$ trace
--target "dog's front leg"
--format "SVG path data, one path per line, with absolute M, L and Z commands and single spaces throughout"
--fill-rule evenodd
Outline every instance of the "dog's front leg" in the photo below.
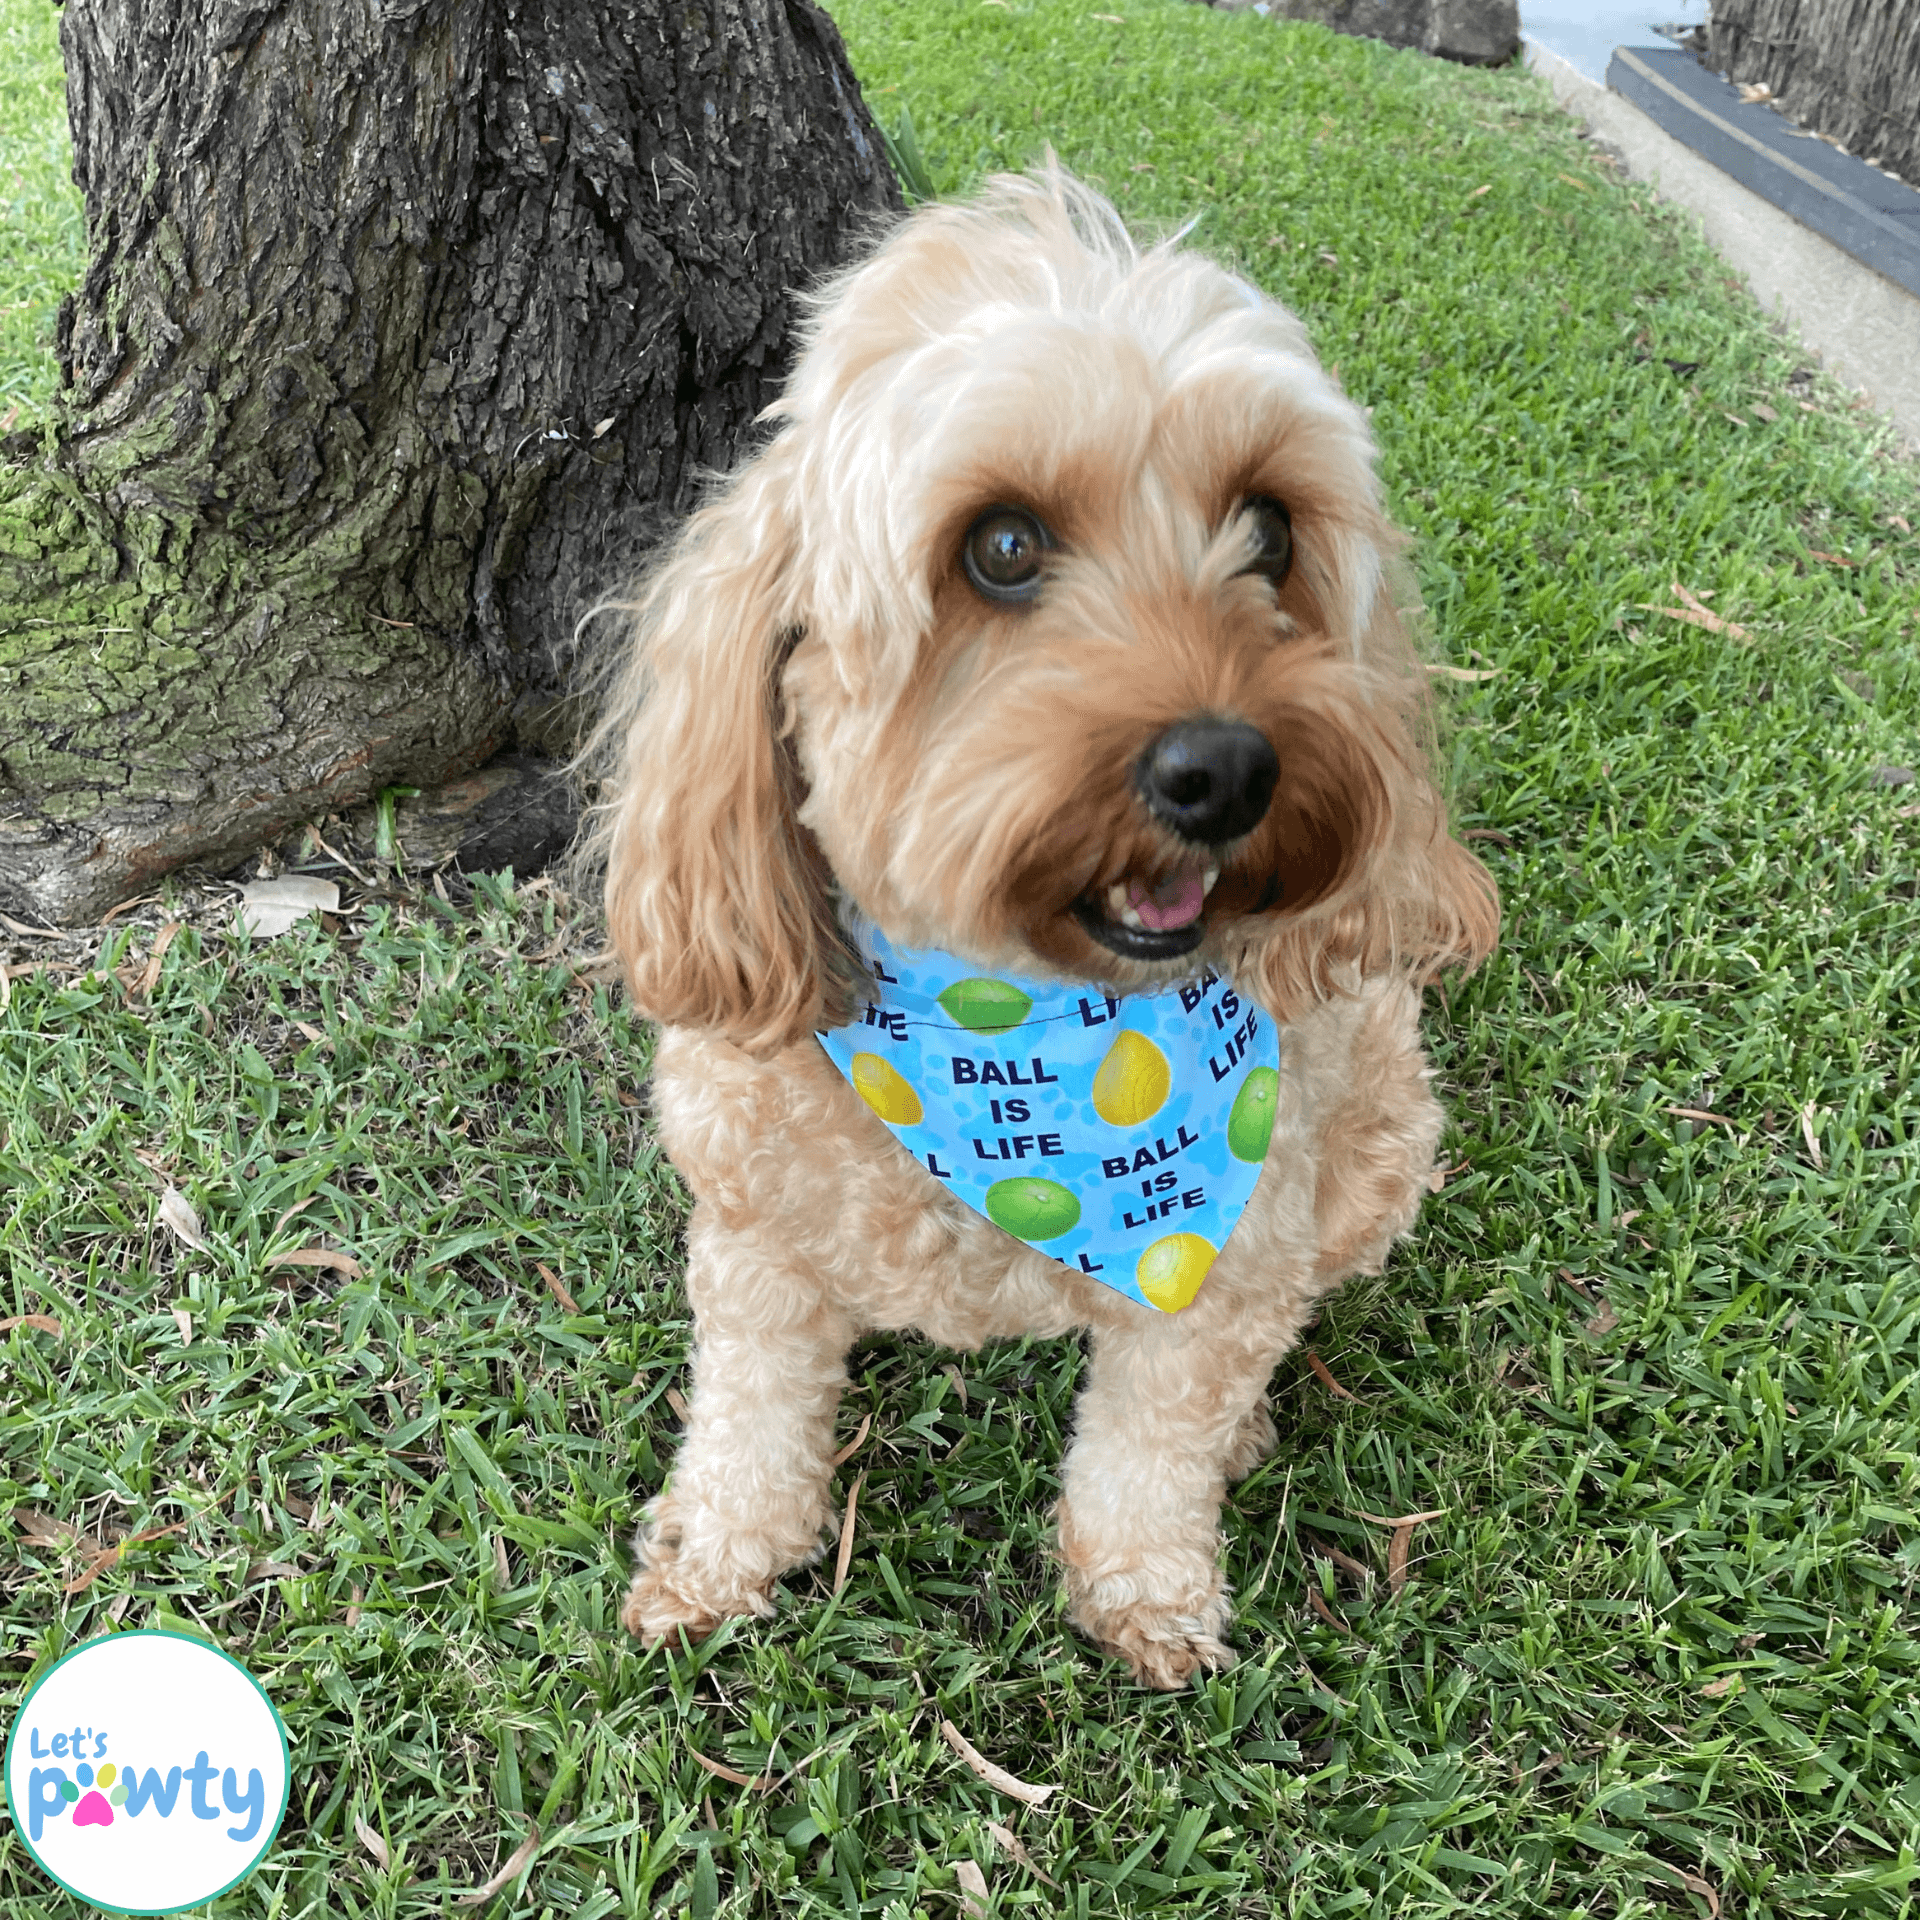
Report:
M 827 1514 L 835 1413 L 845 1381 L 845 1357 L 856 1331 L 847 1317 L 784 1264 L 764 1234 L 735 1234 L 715 1225 L 702 1204 L 690 1224 L 688 1285 L 695 1312 L 693 1390 L 684 1441 L 666 1491 L 651 1505 L 635 1544 L 641 1563 L 622 1608 L 623 1624 L 648 1645 L 681 1629 L 697 1640 L 728 1616 L 773 1614 L 775 1579 L 815 1553 Z
M 1073 1621 L 1105 1651 L 1129 1663 L 1138 1679 L 1166 1689 L 1184 1686 L 1202 1669 L 1231 1665 L 1235 1656 L 1224 1643 L 1228 1614 L 1225 1582 L 1218 1566 L 1218 1520 L 1230 1463 L 1240 1471 L 1274 1357 L 1259 1340 L 1224 1340 L 1143 1310 L 1123 1323 L 1095 1329 L 1090 1377 L 1077 1408 L 1075 1434 L 1064 1464 L 1059 1540 Z

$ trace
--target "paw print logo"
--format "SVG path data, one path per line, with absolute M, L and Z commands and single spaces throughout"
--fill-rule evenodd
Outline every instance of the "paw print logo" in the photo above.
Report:
M 62 1782 L 60 1794 L 73 1808 L 71 1823 L 75 1828 L 93 1825 L 108 1827 L 114 1823 L 113 1807 L 123 1805 L 128 1797 L 128 1786 L 122 1772 L 111 1762 L 103 1764 L 96 1774 L 91 1764 L 82 1762 L 75 1769 L 77 1782 Z

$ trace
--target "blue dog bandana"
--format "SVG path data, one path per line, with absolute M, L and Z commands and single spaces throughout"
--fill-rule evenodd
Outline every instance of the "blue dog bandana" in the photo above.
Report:
M 1172 1313 L 1190 1304 L 1254 1190 L 1272 1131 L 1278 1092 L 1279 1041 L 1275 1024 L 1213 972 L 1169 992 L 1120 998 L 1021 976 L 984 976 L 945 952 L 896 951 L 876 930 L 864 927 L 854 935 L 872 976 L 871 998 L 851 1025 L 818 1036 L 835 1066 L 910 1152 L 969 1206 L 1011 1235 L 1145 1305 Z

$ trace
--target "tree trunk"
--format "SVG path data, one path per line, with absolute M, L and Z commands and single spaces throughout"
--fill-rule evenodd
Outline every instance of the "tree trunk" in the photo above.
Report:
M 1920 186 L 1920 9 L 1913 0 L 1713 0 L 1708 63 L 1737 82 L 1767 84 L 1785 112 L 1802 125 L 1835 138 L 1846 150 Z
M 66 393 L 52 450 L 9 443 L 0 462 L 0 904 L 47 920 L 82 921 L 181 861 L 234 856 L 316 813 L 465 771 L 503 744 L 563 750 L 571 734 L 564 686 L 575 622 L 688 503 L 701 471 L 730 463 L 787 364 L 792 290 L 841 258 L 860 216 L 899 206 L 898 191 L 833 25 L 806 0 L 184 0 L 68 0 L 63 27 L 77 179 L 87 202 L 91 265 L 58 330 Z

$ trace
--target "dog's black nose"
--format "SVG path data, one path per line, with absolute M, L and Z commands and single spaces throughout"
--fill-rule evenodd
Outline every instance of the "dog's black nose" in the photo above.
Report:
M 1135 765 L 1135 789 L 1156 818 L 1188 841 L 1216 846 L 1248 832 L 1265 816 L 1279 773 L 1278 757 L 1264 734 L 1245 721 L 1203 715 L 1176 723 L 1152 741 Z

